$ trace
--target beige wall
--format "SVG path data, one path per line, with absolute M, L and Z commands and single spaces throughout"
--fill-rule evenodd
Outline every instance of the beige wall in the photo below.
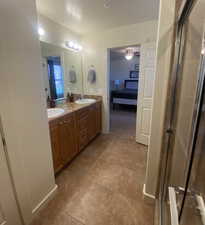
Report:
M 123 81 L 130 78 L 130 71 L 136 70 L 135 69 L 135 65 L 138 64 L 139 64 L 140 58 L 136 56 L 132 58 L 134 59 L 128 60 L 126 60 L 125 57 L 121 57 L 115 58 L 110 61 L 110 80 L 112 81 L 116 80 L 120 80 L 122 83 L 123 86 Z M 112 85 L 111 88 L 113 87 Z
M 155 86 L 153 104 L 152 118 L 151 129 L 151 134 L 148 152 L 148 156 L 146 177 L 146 181 L 145 192 L 151 196 L 155 196 L 157 188 L 161 152 L 163 139 L 164 129 L 165 108 L 167 99 L 168 83 L 170 74 L 172 49 L 173 39 L 173 32 L 175 16 L 175 1 L 165 0 L 160 0 L 160 12 L 158 32 L 157 43 L 157 60 L 156 69 Z
M 109 82 L 108 77 L 108 56 L 108 49 L 118 47 L 147 43 L 156 41 L 157 27 L 157 21 L 150 21 L 127 26 L 121 27 L 106 31 L 98 33 L 94 33 L 84 36 L 82 41 L 84 49 L 83 54 L 83 60 L 84 82 L 84 92 L 87 94 L 96 94 L 103 95 L 104 104 L 103 121 L 103 131 L 108 133 L 109 127 L 109 121 L 108 97 L 108 86 Z M 90 65 L 94 65 L 97 73 L 97 79 L 96 84 L 87 84 L 87 73 Z
M 55 192 L 56 188 L 53 169 L 47 117 L 45 97 L 43 91 L 43 79 L 41 65 L 40 46 L 37 31 L 37 19 L 35 1 L 19 0 L 14 1 L 10 0 L 2 0 L 0 11 L 0 43 L 1 47 L 0 56 L 1 77 L 0 88 L 0 112 L 6 139 L 10 164 L 12 171 L 16 190 L 21 210 L 25 224 L 28 224 L 39 207 Z

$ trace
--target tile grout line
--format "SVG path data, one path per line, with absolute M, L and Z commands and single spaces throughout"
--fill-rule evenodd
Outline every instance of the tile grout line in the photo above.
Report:
M 87 225 L 86 224 L 82 222 L 82 221 L 75 217 L 71 215 L 67 212 L 65 213 L 72 218 L 77 222 L 83 225 Z

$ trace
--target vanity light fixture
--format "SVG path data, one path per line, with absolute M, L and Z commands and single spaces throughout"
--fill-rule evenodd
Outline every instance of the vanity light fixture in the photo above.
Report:
M 82 50 L 82 46 L 73 41 L 66 41 L 65 43 L 66 47 L 67 47 L 75 51 L 81 51 Z
M 42 27 L 38 27 L 38 33 L 40 36 L 44 36 L 45 35 L 45 31 Z
M 83 49 L 81 45 L 78 46 L 79 51 L 81 51 Z
M 76 50 L 78 50 L 78 44 L 76 43 L 75 42 L 73 48 Z
M 67 42 L 66 41 L 66 45 L 67 45 L 71 48 L 75 47 L 74 46 L 74 43 L 71 41 Z

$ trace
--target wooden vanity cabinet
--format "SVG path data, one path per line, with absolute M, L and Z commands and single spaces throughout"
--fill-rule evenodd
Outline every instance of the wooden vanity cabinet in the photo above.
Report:
M 59 129 L 59 121 L 57 120 L 53 121 L 52 120 L 49 124 L 50 130 L 51 148 L 52 150 L 53 160 L 54 172 L 57 173 L 59 171 L 63 168 L 63 164 L 61 154 L 60 144 Z
M 97 117 L 96 104 L 93 105 L 88 108 L 88 141 L 91 141 L 97 134 Z
M 59 172 L 65 165 L 73 159 L 78 152 L 78 149 L 76 135 L 76 128 L 74 116 L 73 114 L 69 114 L 65 116 L 64 116 L 52 121 L 51 120 L 49 124 L 50 126 L 50 133 L 51 145 L 53 157 L 53 161 L 54 169 L 55 173 Z
M 97 102 L 96 105 L 96 135 L 100 133 L 101 133 L 102 129 L 102 104 L 101 102 Z
M 62 168 L 74 158 L 78 153 L 84 149 L 89 142 L 95 138 L 97 134 L 101 133 L 101 101 L 96 103 L 88 106 L 53 120 L 49 122 L 50 130 L 51 145 L 52 149 L 54 169 L 55 173 L 59 172 Z
M 79 151 L 83 150 L 88 143 L 96 137 L 96 135 L 100 133 L 101 131 L 101 102 L 98 102 L 82 109 L 76 112 L 77 128 L 77 137 L 79 149 Z
M 60 119 L 59 126 L 59 130 L 60 148 L 62 161 L 64 165 L 66 164 L 73 159 L 73 158 L 78 152 L 77 145 L 76 134 L 75 123 L 73 114 L 68 114 Z
M 89 141 L 88 131 L 89 117 L 89 108 L 86 107 L 81 109 L 76 112 L 76 116 L 77 132 L 78 147 L 79 151 L 80 151 L 85 148 Z

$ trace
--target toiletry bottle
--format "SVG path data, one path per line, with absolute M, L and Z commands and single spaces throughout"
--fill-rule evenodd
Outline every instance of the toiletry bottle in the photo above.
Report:
M 72 104 L 74 101 L 74 95 L 75 94 L 71 93 L 69 99 L 69 100 Z
M 50 98 L 48 94 L 47 99 L 47 106 L 49 109 L 50 105 Z
M 67 93 L 66 102 L 70 102 L 70 92 Z
M 50 108 L 55 108 L 56 107 L 56 103 L 54 99 L 51 99 L 50 102 Z

